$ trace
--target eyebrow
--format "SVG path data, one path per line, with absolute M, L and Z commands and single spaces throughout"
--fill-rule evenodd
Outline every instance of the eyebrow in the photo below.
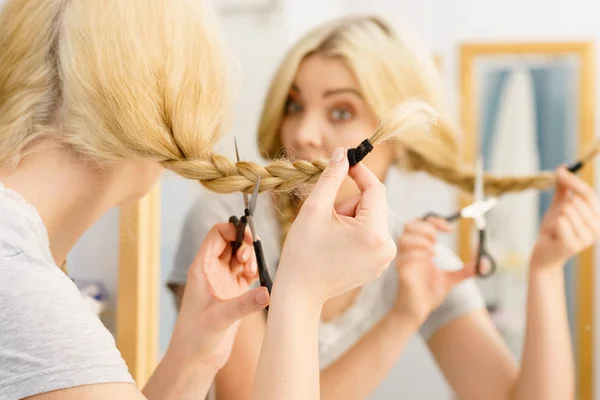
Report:
M 363 97 L 359 90 L 352 88 L 339 88 L 337 89 L 333 89 L 325 91 L 323 95 L 324 98 L 327 97 L 333 96 L 338 94 L 349 93 L 353 94 L 361 99 L 363 98 Z
M 345 93 L 349 93 L 353 94 L 358 97 L 358 98 L 363 99 L 363 97 L 360 91 L 354 88 L 349 87 L 347 88 L 343 88 L 331 89 L 324 92 L 323 95 L 324 98 L 336 95 Z M 296 84 L 292 84 L 291 89 L 291 91 L 295 91 L 296 92 L 301 93 L 300 89 L 298 88 Z

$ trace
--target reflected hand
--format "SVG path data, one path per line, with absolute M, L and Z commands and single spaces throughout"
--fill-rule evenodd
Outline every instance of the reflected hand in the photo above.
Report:
M 552 202 L 543 220 L 539 235 L 532 254 L 531 263 L 532 267 L 540 267 L 563 266 L 570 258 L 586 249 L 596 242 L 600 236 L 600 208 L 598 198 L 593 189 L 580 178 L 561 167 L 557 171 L 557 182 L 556 191 Z
M 454 286 L 465 279 L 475 275 L 475 261 L 469 264 L 459 271 L 443 271 L 434 264 L 434 248 L 438 231 L 449 232 L 453 230 L 452 225 L 442 218 L 431 217 L 426 220 L 418 220 L 408 223 L 398 241 L 398 256 L 396 260 L 396 265 L 398 277 L 398 287 L 396 301 L 392 313 L 408 317 L 418 321 L 419 325 L 423 323 L 429 314 L 441 304 Z

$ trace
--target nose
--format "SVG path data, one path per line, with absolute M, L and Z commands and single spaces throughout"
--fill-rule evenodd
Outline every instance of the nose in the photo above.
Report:
M 293 141 L 295 149 L 303 153 L 307 150 L 321 149 L 323 143 L 323 138 L 325 127 L 323 123 L 319 117 L 310 113 L 305 113 L 298 122 L 294 134 L 294 139 Z

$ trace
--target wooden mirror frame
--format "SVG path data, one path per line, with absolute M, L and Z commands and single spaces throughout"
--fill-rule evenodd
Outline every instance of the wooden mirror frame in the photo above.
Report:
M 120 221 L 120 251 L 117 295 L 116 330 L 116 343 L 138 387 L 143 388 L 158 362 L 159 306 L 160 248 L 160 180 L 150 193 L 137 202 L 122 207 Z
M 477 134 L 479 118 L 476 100 L 477 89 L 475 79 L 475 64 L 478 57 L 492 56 L 531 55 L 574 55 L 580 58 L 579 85 L 579 108 L 577 117 L 579 133 L 577 153 L 582 156 L 595 139 L 594 124 L 595 103 L 594 60 L 593 42 L 579 42 L 484 43 L 464 44 L 460 48 L 461 123 L 465 134 L 464 160 L 470 165 L 474 165 L 477 150 L 479 144 Z M 594 355 L 594 248 L 590 248 L 577 257 L 576 280 L 578 296 L 576 302 L 577 366 L 577 392 L 581 400 L 589 400 L 593 399 Z M 463 260 L 468 259 L 472 253 L 470 237 L 472 225 L 470 220 L 462 219 L 459 228 L 459 254 Z M 594 168 L 589 166 L 578 173 L 589 184 L 594 186 Z M 464 194 L 460 199 L 461 206 L 467 205 L 470 199 Z

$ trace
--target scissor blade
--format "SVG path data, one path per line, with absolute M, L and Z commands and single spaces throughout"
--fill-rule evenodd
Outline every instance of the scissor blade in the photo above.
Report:
M 479 156 L 476 165 L 476 170 L 474 188 L 474 202 L 478 202 L 484 200 L 484 173 L 483 160 L 481 156 Z
M 260 184 L 260 176 L 259 176 L 256 183 L 252 196 L 250 203 L 250 207 L 249 209 L 250 213 L 253 217 L 257 200 Z
M 240 162 L 239 152 L 236 138 L 234 135 L 234 141 L 236 156 L 237 162 Z M 248 195 L 244 193 L 242 193 L 243 195 L 245 208 L 247 209 L 249 208 L 249 204 Z
M 476 218 L 484 215 L 490 210 L 497 205 L 498 199 L 494 197 L 485 200 L 476 202 L 462 209 L 460 213 L 463 218 L 471 218 L 475 219 Z
M 238 162 L 240 162 L 240 159 L 238 147 L 236 138 L 234 135 L 234 141 L 236 156 Z

